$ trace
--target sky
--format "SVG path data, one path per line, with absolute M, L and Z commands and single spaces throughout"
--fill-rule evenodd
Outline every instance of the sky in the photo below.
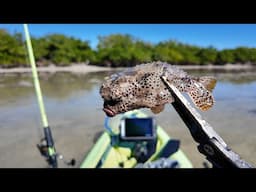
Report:
M 32 36 L 39 37 L 49 34 L 55 33 L 59 33 L 78 38 L 84 40 L 88 40 L 92 48 L 95 49 L 98 42 L 98 36 L 104 36 L 117 33 L 122 34 L 129 34 L 144 41 L 154 43 L 152 44 L 167 40 L 176 40 L 181 42 L 204 47 L 212 46 L 220 50 L 230 48 L 234 48 L 239 46 L 256 47 L 256 24 L 29 24 L 29 29 Z M 23 24 L 0 24 L 0 28 L 6 29 L 11 33 L 16 32 L 23 32 Z

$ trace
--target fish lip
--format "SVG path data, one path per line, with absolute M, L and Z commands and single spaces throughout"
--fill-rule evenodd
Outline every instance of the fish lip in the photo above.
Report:
M 116 115 L 116 113 L 114 111 L 107 107 L 104 107 L 103 110 L 105 112 L 107 116 L 112 117 Z

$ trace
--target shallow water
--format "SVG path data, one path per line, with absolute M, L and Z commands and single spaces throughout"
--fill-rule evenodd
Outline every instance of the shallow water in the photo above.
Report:
M 103 102 L 98 92 L 104 77 L 109 75 L 114 72 L 99 72 L 97 73 L 80 74 L 64 73 L 40 73 L 40 79 L 49 123 L 52 129 L 53 134 L 57 151 L 62 154 L 66 160 L 73 158 L 77 159 L 77 166 L 81 162 L 84 156 L 92 146 L 96 136 L 99 132 L 103 130 L 103 124 L 105 116 L 102 110 L 102 106 Z M 41 121 L 33 86 L 32 77 L 28 74 L 0 74 L 0 125 L 0 167 L 47 167 L 46 163 L 37 150 L 36 146 L 41 136 Z M 231 148 L 247 161 L 256 165 L 256 71 L 224 72 L 226 71 L 188 71 L 189 74 L 200 75 L 216 75 L 218 82 L 213 94 L 216 101 L 215 106 L 210 110 L 206 112 L 200 112 L 203 117 L 209 122 Z M 202 167 L 202 162 L 205 161 L 203 156 L 197 151 L 197 145 L 192 138 L 188 130 L 171 105 L 166 105 L 165 110 L 155 117 L 161 126 L 173 137 L 181 140 L 181 148 L 191 160 L 195 167 Z M 150 115 L 155 116 L 149 110 L 145 109 L 144 111 Z M 60 167 L 66 167 L 61 161 Z

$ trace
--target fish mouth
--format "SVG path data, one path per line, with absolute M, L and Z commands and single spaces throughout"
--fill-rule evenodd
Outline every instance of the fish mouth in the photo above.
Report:
M 112 109 L 111 109 L 112 107 L 117 105 L 117 104 L 121 102 L 121 100 L 119 99 L 114 99 L 116 100 L 110 99 L 112 100 L 105 100 L 103 106 L 103 110 L 106 114 L 107 116 L 112 117 L 116 115 L 117 113 Z
M 104 107 L 103 110 L 105 112 L 107 116 L 112 117 L 116 115 L 116 113 L 114 111 L 107 107 Z

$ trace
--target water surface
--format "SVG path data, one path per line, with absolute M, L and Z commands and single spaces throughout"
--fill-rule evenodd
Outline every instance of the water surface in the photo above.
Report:
M 105 116 L 102 110 L 102 106 L 103 102 L 99 94 L 99 88 L 105 76 L 112 74 L 114 72 L 99 72 L 95 73 L 82 74 L 62 73 L 40 73 L 40 79 L 48 120 L 54 136 L 56 147 L 58 152 L 63 154 L 65 159 L 75 158 L 79 164 L 92 146 L 98 133 L 103 130 L 103 124 Z M 31 75 L 27 74 L 0 74 L 0 125 L 0 167 L 45 167 L 47 166 L 36 147 L 41 135 L 42 127 Z M 214 95 L 216 102 L 214 107 L 210 110 L 206 112 L 200 112 L 201 114 L 223 138 L 228 145 L 243 158 L 256 166 L 256 75 L 255 71 L 226 72 L 224 71 L 204 71 L 188 71 L 189 74 L 200 75 L 213 75 L 217 77 L 218 81 L 217 85 L 214 91 Z M 187 128 L 184 124 L 171 105 L 166 105 L 164 112 L 156 116 L 147 109 L 143 110 L 151 116 L 155 116 L 160 125 L 173 137 L 181 140 L 181 148 L 191 160 L 195 167 L 202 167 L 202 162 L 205 161 L 203 156 L 197 151 L 197 145 L 192 138 Z M 61 168 L 66 166 L 62 163 L 60 163 Z

